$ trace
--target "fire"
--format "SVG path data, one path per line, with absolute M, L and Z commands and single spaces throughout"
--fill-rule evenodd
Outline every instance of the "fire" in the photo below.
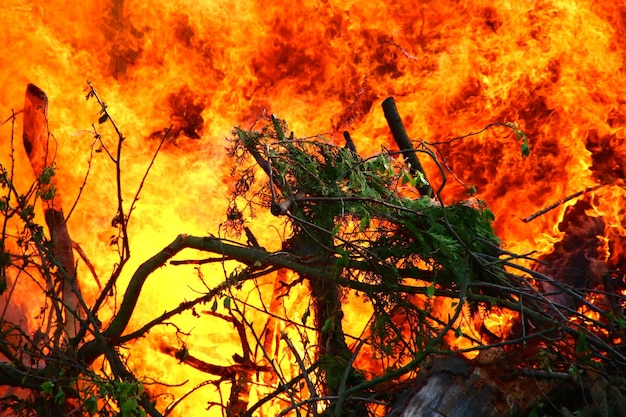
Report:
M 626 8 L 621 1 L 485 1 L 389 2 L 366 5 L 361 2 L 307 2 L 296 7 L 291 2 L 93 1 L 68 1 L 62 8 L 41 0 L 16 0 L 0 7 L 4 22 L 0 37 L 4 47 L 0 57 L 2 121 L 22 108 L 25 85 L 35 83 L 49 95 L 49 128 L 58 142 L 57 175 L 65 207 L 71 207 L 87 173 L 88 181 L 68 224 L 70 232 L 94 264 L 99 277 L 107 277 L 117 257 L 111 247 L 111 221 L 116 211 L 114 166 L 102 151 L 88 161 L 96 130 L 108 147 L 115 147 L 115 133 L 108 124 L 94 126 L 99 108 L 84 100 L 86 79 L 92 80 L 126 138 L 122 165 L 125 202 L 131 202 L 164 132 L 173 127 L 143 187 L 129 230 L 132 256 L 126 271 L 132 271 L 182 232 L 199 235 L 221 230 L 231 186 L 224 139 L 235 124 L 248 128 L 262 114 L 277 113 L 299 136 L 327 133 L 340 144 L 342 131 L 349 130 L 361 153 L 369 156 L 392 143 L 379 104 L 386 97 L 395 96 L 411 138 L 435 144 L 479 130 L 490 122 L 514 122 L 530 138 L 531 157 L 522 159 L 518 144 L 509 129 L 497 128 L 438 147 L 457 178 L 476 187 L 477 197 L 486 201 L 494 212 L 496 231 L 511 252 L 548 254 L 564 234 L 557 227 L 572 199 L 526 224 L 520 220 L 572 194 L 599 185 L 604 186 L 589 194 L 593 208 L 588 215 L 605 219 L 605 258 L 612 269 L 620 269 L 623 259 L 624 160 L 626 75 Z M 191 381 L 174 393 L 179 396 L 207 378 L 158 351 L 164 340 L 172 347 L 182 344 L 212 363 L 233 364 L 233 354 L 241 354 L 241 340 L 230 324 L 216 325 L 185 316 L 176 321 L 180 335 L 154 330 L 129 360 L 141 372 L 169 384 Z M 144 287 L 133 323 L 137 326 L 203 289 L 193 265 L 157 271 Z M 314 341 L 291 352 L 279 338 L 286 324 L 275 322 L 264 347 L 279 353 L 278 367 L 294 366 L 294 355 L 310 355 Z M 273 227 L 273 217 L 260 215 L 253 230 L 265 248 L 278 250 L 283 229 Z M 220 393 L 207 389 L 197 391 L 177 408 L 179 415 L 200 414 L 208 401 L 220 401 Z M 34 179 L 25 153 L 16 149 L 16 185 L 24 190 Z M 483 322 L 490 332 L 506 338 L 516 317 L 492 314 Z M 1 163 L 10 164 L 11 122 L 0 126 Z M 448 177 L 444 197 L 447 202 L 467 198 L 466 188 Z M 80 263 L 81 285 L 88 297 L 96 297 L 99 287 Z M 286 302 L 293 321 L 299 321 L 307 308 L 305 297 Z M 202 276 L 209 287 L 222 281 L 221 267 L 202 267 Z M 438 168 L 430 161 L 423 161 L 435 188 L 442 183 Z M 347 319 L 353 336 L 365 330 L 368 320 Z M 261 298 L 250 291 L 250 309 L 261 307 Z M 262 285 L 265 298 L 278 288 L 272 282 Z M 27 291 L 18 298 L 26 307 Z

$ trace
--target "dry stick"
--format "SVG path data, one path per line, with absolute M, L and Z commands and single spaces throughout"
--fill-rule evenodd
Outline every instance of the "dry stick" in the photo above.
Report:
M 258 346 L 261 350 L 263 356 L 267 361 L 271 369 L 280 380 L 281 382 L 281 387 L 288 383 L 284 378 L 274 359 L 271 359 L 260 338 L 256 333 L 252 324 L 252 323 L 247 320 L 243 312 L 238 307 L 237 303 L 234 303 L 234 310 L 241 316 L 241 321 L 247 325 Z M 254 410 L 259 407 L 273 397 L 266 396 L 247 410 L 244 414 L 245 417 Z M 289 389 L 285 389 L 286 394 L 289 398 L 292 404 L 297 404 L 293 393 Z M 239 301 L 248 306 L 245 302 Z
M 201 372 L 232 380 L 242 373 L 267 372 L 270 370 L 268 366 L 257 365 L 252 362 L 243 364 L 223 365 L 214 365 L 194 356 L 186 351 L 183 355 L 179 349 L 164 344 L 160 346 L 160 351 L 165 354 L 175 357 L 181 362 L 191 366 Z
M 544 371 L 533 369 L 528 369 L 525 368 L 521 369 L 514 370 L 513 374 L 516 375 L 536 378 L 543 379 L 554 379 L 568 381 L 572 381 L 574 378 L 573 374 L 561 372 L 548 371 Z
M 40 191 L 46 191 L 46 187 L 54 187 L 54 193 L 50 198 L 42 199 L 45 220 L 48 227 L 52 244 L 52 254 L 66 274 L 58 274 L 58 278 L 62 283 L 62 299 L 64 304 L 75 312 L 79 304 L 76 296 L 72 291 L 72 283 L 66 280 L 76 281 L 76 273 L 72 248 L 72 243 L 67 228 L 55 179 L 51 176 L 49 184 L 40 184 Z M 42 90 L 33 84 L 29 84 L 25 95 L 23 141 L 28 156 L 36 177 L 40 180 L 43 176 L 45 169 L 50 167 L 55 150 L 50 147 L 50 137 L 47 118 L 48 98 Z M 65 327 L 71 337 L 75 335 L 75 329 L 68 321 L 69 314 L 67 314 Z
M 343 406 L 346 399 L 342 392 L 345 391 L 350 374 L 350 370 L 352 369 L 354 361 L 356 360 L 357 355 L 365 342 L 364 340 L 359 340 L 357 345 L 348 364 L 347 364 L 343 375 L 341 381 L 337 396 L 337 400 L 335 406 L 335 413 L 340 416 L 343 411 L 344 407 Z
M 87 168 L 84 178 L 83 176 L 83 181 L 79 188 L 77 196 L 74 200 L 73 204 L 69 210 L 66 217 L 66 222 L 69 220 L 81 197 L 83 191 L 87 184 L 87 181 L 91 171 L 92 162 L 93 158 L 94 151 L 94 147 L 96 144 L 98 139 L 95 139 L 90 148 L 90 153 L 89 157 L 87 161 Z
M 435 338 L 429 339 L 427 344 L 424 349 L 418 351 L 410 361 L 399 368 L 390 371 L 380 376 L 369 379 L 350 388 L 343 392 L 343 397 L 347 398 L 352 395 L 370 388 L 382 383 L 396 379 L 414 370 L 430 355 L 437 352 L 436 346 L 441 344 L 445 335 L 448 334 L 462 312 L 463 302 L 459 302 L 456 307 L 453 315 Z M 343 410 L 335 410 L 335 416 L 341 417 Z
M 13 116 L 10 118 L 11 122 L 10 149 L 10 169 L 9 173 L 3 166 L 0 166 L 0 176 L 2 176 L 2 182 L 8 187 L 4 196 L 6 202 L 10 201 L 11 194 L 15 194 L 16 198 L 19 198 L 19 194 L 16 190 L 13 182 L 15 166 L 15 114 L 12 110 Z M 6 253 L 6 244 L 5 239 L 7 235 L 7 229 L 11 215 L 8 213 L 13 211 L 9 204 L 5 204 L 2 214 L 3 219 L 1 229 L 2 240 L 0 242 L 0 256 L 4 257 Z M 18 275 L 11 286 L 11 290 L 5 300 L 5 305 L 0 315 L 0 320 L 4 320 L 14 291 L 18 281 L 17 279 Z M 0 269 L 0 282 L 5 285 L 7 281 L 7 268 L 4 267 Z
M 284 392 L 289 392 L 289 390 L 297 384 L 300 380 L 304 378 L 304 374 L 300 374 L 288 382 L 280 385 L 271 393 L 265 396 L 256 403 L 246 411 L 243 415 L 243 417 L 252 417 L 254 412 L 258 409 L 263 405 L 279 395 Z M 313 373 L 319 366 L 319 362 L 317 362 L 310 367 L 306 369 L 306 375 Z M 319 400 L 323 399 L 323 397 L 318 397 Z
M 355 153 L 357 153 L 356 145 L 355 144 L 350 135 L 348 131 L 344 131 L 343 134 L 345 142 L 345 149 L 347 149 Z
M 173 127 L 171 124 L 166 130 L 162 136 L 160 141 L 156 149 L 148 166 L 145 171 L 138 188 L 132 201 L 130 207 L 126 216 L 126 223 L 128 223 L 136 204 L 139 200 L 139 196 L 144 186 L 151 169 L 155 162 L 156 158 L 169 135 Z
M 394 139 L 399 148 L 403 153 L 405 157 L 405 161 L 409 163 L 409 170 L 414 177 L 418 173 L 426 179 L 425 172 L 419 161 L 415 150 L 408 136 L 399 114 L 393 97 L 389 97 L 383 101 L 382 106 L 385 117 Z M 428 183 L 417 186 L 418 190 L 422 196 L 426 196 L 433 197 L 433 189 Z
M 284 331 L 281 331 L 281 337 L 287 344 L 289 348 L 294 356 L 297 363 L 301 370 L 306 383 L 308 388 L 310 392 L 311 398 L 316 398 L 318 397 L 316 389 L 307 372 L 306 367 L 303 361 L 300 357 L 295 347 L 292 342 Z M 317 416 L 317 410 L 315 405 L 312 409 L 314 416 Z
M 89 258 L 80 245 L 76 242 L 72 241 L 72 247 L 78 254 L 83 261 L 94 278 L 99 290 L 102 291 L 102 285 L 100 281 L 97 273 L 94 266 L 91 262 Z
M 607 184 L 602 184 L 604 185 L 600 185 L 589 187 L 582 191 L 577 192 L 556 202 L 545 208 L 523 219 L 522 220 L 525 224 L 544 214 L 556 208 L 562 204 L 575 198 L 585 194 L 596 190 L 606 185 Z
M 191 389 L 180 397 L 175 400 L 167 406 L 163 414 L 163 417 L 166 417 L 170 415 L 177 405 L 181 403 L 190 395 L 201 388 L 207 385 L 216 383 L 212 380 L 208 380 L 200 383 Z

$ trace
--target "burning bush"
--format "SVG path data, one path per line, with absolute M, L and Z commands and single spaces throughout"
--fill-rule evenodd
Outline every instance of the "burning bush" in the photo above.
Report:
M 234 241 L 220 234 L 204 236 L 181 235 L 134 269 L 125 283 L 122 278 L 130 259 L 129 224 L 154 158 L 128 204 L 121 182 L 124 136 L 90 83 L 87 98 L 96 100 L 101 110 L 100 124 L 109 123 L 118 135 L 115 147 L 106 144 L 94 126 L 93 149 L 99 149 L 112 161 L 116 178 L 116 208 L 111 225 L 116 231 L 109 241 L 119 256 L 107 281 L 92 295 L 78 277 L 74 252 L 91 264 L 79 245 L 71 241 L 64 214 L 54 176 L 54 151 L 47 127 L 47 98 L 39 88 L 29 85 L 24 113 L 24 146 L 39 181 L 25 192 L 16 188 L 13 167 L 1 167 L 3 226 L 0 281 L 6 302 L 0 325 L 0 381 L 5 388 L 2 409 L 15 415 L 174 415 L 186 398 L 209 384 L 226 393 L 219 402 L 206 401 L 227 416 L 284 415 L 290 411 L 308 415 L 430 415 L 434 403 L 441 414 L 518 416 L 573 412 L 616 416 L 624 414 L 624 368 L 625 298 L 621 286 L 556 279 L 563 264 L 580 269 L 601 261 L 571 262 L 547 257 L 541 260 L 508 252 L 492 230 L 493 213 L 477 198 L 447 204 L 441 192 L 453 176 L 443 157 L 443 146 L 422 142 L 415 149 L 404 131 L 393 101 L 386 101 L 385 112 L 399 150 L 384 149 L 368 158 L 360 155 L 349 133 L 339 145 L 322 136 L 297 138 L 284 121 L 263 115 L 251 129 L 235 128 L 230 148 L 233 191 L 224 225 L 231 237 L 245 235 L 245 241 Z M 209 378 L 166 404 L 168 387 L 149 375 L 138 374 L 130 363 L 137 341 L 158 328 L 173 329 L 152 338 L 162 354 Z M 167 265 L 169 283 L 192 279 L 203 286 L 193 299 L 178 300 L 179 305 L 132 326 L 142 289 L 157 270 Z M 182 314 L 232 330 L 239 345 L 229 351 L 230 364 L 215 364 L 215 351 L 202 352 L 192 330 L 185 330 L 173 320 Z M 280 248 L 265 249 L 275 243 L 260 241 L 253 232 L 257 216 L 269 213 L 282 237 Z M 417 158 L 418 154 L 436 166 L 441 177 L 434 188 Z M 511 123 L 489 125 L 511 131 L 527 155 L 529 139 Z M 206 279 L 203 265 L 219 264 L 224 278 L 214 285 Z M 590 400 L 574 404 L 562 398 L 579 390 Z M 30 306 L 11 303 L 18 293 L 32 293 Z M 594 268 L 606 282 L 612 282 L 619 271 Z M 597 241 L 587 228 L 569 241 Z M 184 265 L 195 265 L 195 276 L 176 272 Z M 25 320 L 38 304 L 36 322 Z M 155 158 L 171 132 L 164 131 Z M 41 206 L 48 233 L 38 222 Z M 564 294 L 572 303 L 559 303 Z M 198 252 L 212 255 L 200 260 Z

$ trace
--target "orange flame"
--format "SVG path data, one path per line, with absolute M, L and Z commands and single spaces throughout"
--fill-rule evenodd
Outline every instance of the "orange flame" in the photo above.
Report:
M 288 3 L 272 2 L 111 1 L 69 1 L 61 8 L 42 0 L 14 0 L 0 7 L 4 22 L 0 37 L 4 47 L 0 55 L 2 120 L 21 108 L 25 86 L 32 81 L 49 94 L 49 126 L 59 144 L 56 162 L 65 205 L 71 205 L 88 171 L 90 178 L 69 223 L 71 235 L 88 254 L 100 276 L 107 276 L 116 257 L 110 246 L 111 220 L 116 211 L 113 166 L 101 153 L 88 166 L 98 108 L 84 100 L 85 79 L 95 82 L 126 138 L 122 168 L 126 202 L 132 199 L 161 135 L 171 124 L 174 135 L 158 156 L 130 225 L 132 259 L 126 270 L 131 271 L 181 233 L 199 234 L 221 230 L 230 183 L 224 140 L 234 125 L 250 126 L 262 112 L 276 112 L 298 135 L 350 131 L 361 154 L 371 154 L 392 143 L 379 103 L 388 96 L 395 96 L 406 126 L 414 141 L 440 142 L 478 130 L 492 122 L 514 122 L 530 137 L 531 157 L 521 158 L 519 145 L 509 130 L 499 128 L 439 147 L 457 178 L 476 186 L 479 198 L 486 200 L 496 216 L 496 231 L 511 251 L 548 253 L 563 234 L 556 227 L 570 201 L 526 224 L 521 219 L 569 195 L 596 185 L 606 186 L 593 192 L 593 216 L 605 217 L 606 258 L 616 270 L 624 258 L 621 242 L 626 233 L 623 225 L 626 92 L 626 6 L 620 1 L 481 1 L 393 2 L 365 4 L 357 1 Z M 135 326 L 194 295 L 201 282 L 180 278 L 198 275 L 191 266 L 157 271 L 142 291 Z M 216 363 L 229 364 L 242 347 L 232 326 L 204 325 L 188 316 L 176 321 L 182 332 L 192 332 L 195 338 L 184 339 L 188 347 Z M 156 330 L 134 349 L 133 366 L 163 382 L 201 384 L 206 377 L 178 364 L 175 358 L 157 353 L 164 336 Z M 268 249 L 277 249 L 282 231 L 272 227 L 272 220 L 261 216 L 254 225 L 257 236 Z M 180 415 L 201 413 L 207 401 L 219 401 L 219 393 L 196 392 L 177 409 Z M 16 150 L 16 185 L 25 189 L 34 178 L 23 150 Z M 274 339 L 265 341 L 266 349 L 279 349 L 281 366 L 294 366 L 293 355 L 279 339 L 281 325 L 275 324 Z M 484 323 L 492 333 L 507 334 L 512 317 L 491 315 Z M 9 164 L 11 125 L 0 125 L 1 163 Z M 447 177 L 446 200 L 465 199 L 465 188 Z M 288 301 L 293 320 L 298 321 L 307 307 L 305 298 Z M 208 286 L 221 281 L 222 269 L 207 267 L 201 271 Z M 96 126 L 108 147 L 117 140 L 108 125 Z M 443 182 L 435 165 L 426 161 L 426 169 L 434 185 Z M 366 323 L 346 316 L 353 334 L 358 334 Z M 98 286 L 86 277 L 81 285 L 92 297 Z M 249 304 L 260 308 L 262 302 L 251 292 Z M 298 346 L 302 357 L 312 346 Z M 271 294 L 274 283 L 263 288 Z

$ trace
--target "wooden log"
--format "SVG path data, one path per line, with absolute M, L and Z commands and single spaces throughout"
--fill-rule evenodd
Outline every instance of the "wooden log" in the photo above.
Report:
M 61 205 L 61 199 L 56 181 L 53 175 L 47 184 L 40 182 L 46 169 L 52 166 L 53 159 L 56 153 L 56 148 L 50 139 L 47 116 L 48 106 L 48 98 L 44 91 L 30 83 L 26 90 L 24 112 L 23 143 L 33 170 L 40 183 L 41 190 L 44 194 L 53 190 L 46 198 L 42 199 L 45 219 L 49 232 L 52 245 L 52 255 L 57 262 L 58 271 L 57 278 L 61 283 L 61 297 L 66 306 L 76 311 L 78 304 L 77 297 L 71 288 L 76 279 L 76 272 L 72 247 L 72 241 L 69 235 Z M 68 322 L 68 316 L 66 313 L 65 324 L 70 336 L 74 335 L 72 327 Z
M 626 399 L 606 373 L 601 374 L 589 368 L 578 375 L 567 372 L 559 372 L 522 367 L 528 364 L 515 361 L 536 348 L 530 347 L 527 352 L 520 348 L 514 355 L 498 348 L 481 351 L 477 358 L 471 361 L 458 356 L 439 356 L 427 359 L 421 368 L 418 377 L 398 397 L 387 417 L 525 417 L 532 414 L 570 416 L 578 411 L 590 416 L 626 416 Z
M 406 391 L 388 415 L 388 417 L 431 417 L 435 416 L 458 417 L 493 417 L 498 415 L 493 408 L 493 396 L 497 394 L 479 373 L 474 372 L 468 360 L 458 357 L 441 357 L 428 361 L 422 368 L 413 388 Z

